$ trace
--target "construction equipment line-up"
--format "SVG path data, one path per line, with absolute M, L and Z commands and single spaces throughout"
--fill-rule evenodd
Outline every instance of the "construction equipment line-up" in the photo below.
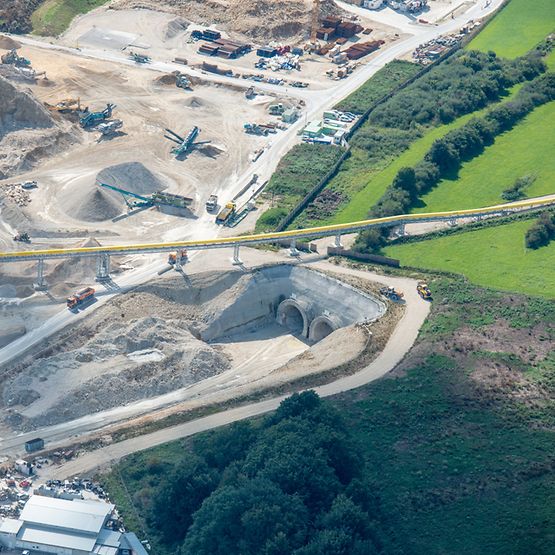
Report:
M 0 262 L 29 261 L 43 261 L 49 259 L 77 257 L 89 257 L 164 252 L 178 249 L 199 250 L 218 248 L 246 246 L 289 239 L 293 244 L 297 240 L 315 237 L 336 236 L 338 246 L 341 235 L 360 231 L 368 228 L 400 226 L 411 223 L 441 221 L 452 221 L 463 218 L 476 218 L 492 216 L 505 216 L 514 211 L 530 210 L 555 205 L 555 198 L 548 198 L 527 200 L 481 208 L 430 213 L 407 214 L 311 228 L 279 232 L 255 234 L 246 236 L 199 240 L 112 246 L 85 247 L 67 248 L 0 253 Z

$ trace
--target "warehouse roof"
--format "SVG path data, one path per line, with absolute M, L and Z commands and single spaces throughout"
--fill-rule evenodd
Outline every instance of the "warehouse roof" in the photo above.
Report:
M 77 550 L 88 552 L 92 550 L 96 542 L 96 535 L 88 535 L 81 532 L 72 532 L 55 530 L 45 526 L 29 525 L 25 525 L 18 536 L 18 540 L 39 544 Z
M 8 518 L 5 518 L 0 524 L 0 533 L 11 534 L 17 534 L 23 523 L 22 521 Z
M 49 526 L 88 533 L 98 534 L 115 505 L 100 502 L 83 500 L 66 500 L 34 495 L 27 502 L 19 519 L 27 523 L 32 523 L 44 526 Z

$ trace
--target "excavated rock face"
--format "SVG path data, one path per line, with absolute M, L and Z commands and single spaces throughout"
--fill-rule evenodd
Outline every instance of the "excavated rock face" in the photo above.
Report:
M 30 92 L 18 88 L 0 76 L 0 179 L 4 179 L 18 172 L 29 170 L 43 157 L 50 156 L 68 147 L 71 144 L 79 141 L 77 133 L 70 130 L 69 124 L 57 123 L 48 111 Z
M 306 38 L 309 34 L 313 5 L 312 0 L 117 0 L 110 6 L 117 9 L 146 8 L 172 13 L 196 23 L 209 25 L 214 24 L 231 33 L 237 33 L 254 39 L 267 40 L 275 39 L 281 40 Z M 320 8 L 321 17 L 342 12 L 332 0 L 322 0 Z
M 54 122 L 48 111 L 33 97 L 29 93 L 19 90 L 4 78 L 0 77 L 0 138 L 8 133 L 25 129 L 39 129 L 50 128 L 54 126 Z

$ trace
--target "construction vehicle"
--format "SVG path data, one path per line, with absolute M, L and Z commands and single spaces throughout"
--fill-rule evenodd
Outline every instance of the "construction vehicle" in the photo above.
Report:
M 179 72 L 175 72 L 176 86 L 179 88 L 187 89 L 191 89 L 191 81 L 186 75 Z
M 102 187 L 117 192 L 123 196 L 125 202 L 129 209 L 133 209 L 141 207 L 158 206 L 169 206 L 177 208 L 184 208 L 188 206 L 193 202 L 192 198 L 165 192 L 156 192 L 150 195 L 143 195 L 128 191 L 115 186 L 102 183 L 98 183 Z M 131 197 L 132 201 L 127 197 Z
M 107 104 L 106 108 L 102 111 L 96 112 L 88 112 L 81 117 L 79 121 L 81 127 L 86 128 L 92 127 L 110 118 L 114 109 L 116 106 L 112 104 Z
M 30 243 L 31 241 L 30 237 L 28 233 L 29 232 L 19 232 L 13 237 L 14 241 L 19 242 Z
M 27 59 L 18 55 L 16 50 L 12 49 L 1 57 L 1 62 L 4 64 L 9 64 L 14 65 L 17 67 L 31 67 L 31 62 Z
M 186 250 L 182 250 L 175 253 L 170 253 L 168 257 L 168 262 L 171 266 L 175 265 L 179 257 L 180 264 L 182 264 L 186 262 L 188 258 L 188 255 Z
M 31 189 L 38 188 L 38 185 L 37 181 L 26 181 L 21 183 L 21 187 L 25 190 L 29 190 Z
M 252 99 L 252 98 L 256 97 L 256 93 L 254 87 L 252 86 L 248 88 L 245 93 L 245 97 L 248 99 Z
M 171 152 L 177 157 L 185 155 L 192 149 L 200 145 L 212 142 L 208 140 L 195 142 L 195 140 L 201 131 L 199 127 L 194 126 L 185 138 L 184 138 L 166 127 L 165 131 L 171 135 L 164 135 L 165 138 L 176 143 L 179 146 L 172 148 Z
M 218 204 L 218 199 L 217 195 L 213 194 L 212 193 L 208 199 L 205 204 L 207 212 L 211 212 L 213 211 L 217 208 Z
M 111 121 L 102 123 L 97 126 L 97 130 L 104 136 L 110 136 L 115 134 L 118 130 L 122 128 L 123 124 L 123 120 L 116 119 Z
M 277 103 L 279 104 L 273 104 L 269 106 L 269 111 L 270 115 L 276 115 L 278 116 L 283 114 L 285 110 L 285 108 L 282 103 Z
M 395 288 L 391 286 L 386 286 L 388 287 L 382 287 L 380 290 L 380 294 L 389 299 L 396 302 L 402 300 L 404 296 L 404 294 L 400 291 L 396 290 Z
M 244 125 L 244 129 L 246 133 L 250 134 L 267 136 L 270 132 L 269 128 L 261 126 L 261 125 L 254 123 L 245 123 Z
M 149 63 L 151 62 L 151 58 L 149 56 L 131 51 L 129 54 L 130 58 L 137 63 L 144 64 Z
M 60 113 L 66 113 L 87 112 L 87 108 L 82 109 L 79 99 L 68 98 L 61 101 L 54 105 L 46 104 L 47 108 L 52 111 L 56 111 Z
M 87 302 L 93 300 L 96 290 L 90 287 L 88 287 L 69 297 L 66 302 L 68 309 L 72 310 L 77 308 Z
M 431 300 L 432 298 L 432 294 L 430 289 L 426 283 L 421 281 L 417 283 L 417 291 L 421 298 L 425 300 Z
M 216 224 L 224 224 L 235 214 L 236 208 L 236 204 L 234 201 L 230 201 L 221 210 L 216 217 Z

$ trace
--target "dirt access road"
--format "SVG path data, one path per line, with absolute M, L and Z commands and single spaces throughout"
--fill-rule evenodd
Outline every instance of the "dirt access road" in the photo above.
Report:
M 394 330 L 385 348 L 374 361 L 353 375 L 347 376 L 325 385 L 315 388 L 318 394 L 325 397 L 360 387 L 383 376 L 395 368 L 412 346 L 430 310 L 430 304 L 422 300 L 416 292 L 416 280 L 399 277 L 387 277 L 360 270 L 335 265 L 325 261 L 315 261 L 309 264 L 311 268 L 338 273 L 394 286 L 405 292 L 406 306 L 405 313 Z M 107 446 L 85 454 L 78 458 L 60 466 L 46 469 L 40 479 L 61 478 L 88 473 L 99 466 L 119 460 L 123 456 L 174 440 L 185 437 L 276 409 L 285 396 L 279 396 L 272 399 L 229 410 Z M 66 425 L 69 441 L 74 439 L 70 426 Z M 226 391 L 226 397 L 233 398 L 233 390 Z M 86 434 L 80 435 L 80 439 L 86 438 Z M 23 436 L 16 439 L 21 442 Z M 109 429 L 102 430 L 109 434 Z

